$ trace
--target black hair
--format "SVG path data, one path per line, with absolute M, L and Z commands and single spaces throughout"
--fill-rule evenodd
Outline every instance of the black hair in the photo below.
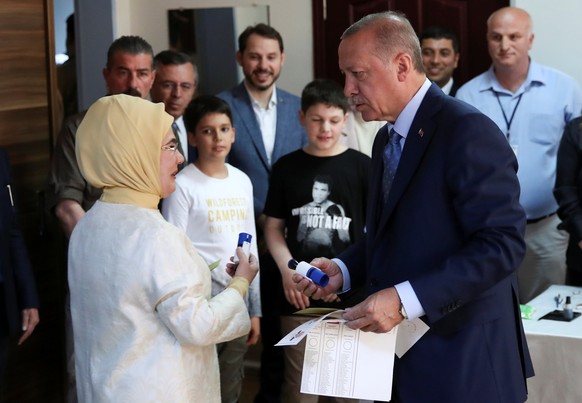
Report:
M 284 51 L 283 40 L 279 32 L 272 27 L 264 23 L 260 23 L 254 26 L 249 26 L 239 35 L 238 42 L 239 52 L 244 53 L 247 45 L 248 39 L 252 34 L 255 34 L 266 38 L 273 39 L 278 41 L 281 53 Z
M 182 52 L 178 52 L 173 50 L 164 50 L 155 55 L 154 60 L 154 66 L 161 65 L 181 65 L 189 63 L 194 65 L 192 58 L 187 54 Z
M 75 40 L 75 24 L 74 13 L 70 14 L 66 20 L 66 28 L 67 42 L 71 41 L 72 42 L 76 41 Z
M 191 102 L 185 111 L 183 116 L 185 125 L 191 133 L 195 133 L 196 127 L 202 118 L 210 114 L 223 114 L 227 115 L 232 125 L 233 122 L 232 113 L 229 104 L 221 98 L 211 95 L 201 95 L 191 101 Z
M 316 79 L 305 86 L 301 95 L 301 108 L 304 113 L 311 107 L 317 104 L 325 104 L 325 105 L 338 107 L 343 110 L 344 114 L 348 112 L 349 108 L 349 103 L 343 92 L 343 88 L 335 81 L 327 79 Z
M 137 36 L 122 36 L 115 40 L 110 46 L 107 53 L 107 67 L 111 68 L 112 59 L 114 54 L 119 52 L 122 53 L 126 53 L 134 55 L 143 54 L 147 54 L 151 56 L 152 60 L 152 64 L 151 68 L 153 69 L 153 56 L 154 58 L 153 50 L 151 46 L 146 40 L 141 37 Z
M 452 41 L 452 46 L 455 53 L 459 53 L 459 45 L 457 36 L 449 29 L 441 26 L 430 26 L 423 30 L 419 36 L 419 40 L 422 44 L 423 39 L 448 39 Z
M 313 180 L 313 184 L 314 186 L 316 182 L 328 185 L 328 192 L 332 192 L 331 191 L 333 184 L 333 180 L 331 176 L 327 175 L 317 175 Z

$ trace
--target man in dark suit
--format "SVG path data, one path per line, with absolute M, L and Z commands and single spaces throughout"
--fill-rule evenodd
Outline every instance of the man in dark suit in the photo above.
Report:
M 9 161 L 5 152 L 0 149 L 0 292 L 0 381 L 3 376 L 6 362 L 6 354 L 10 336 L 19 335 L 18 345 L 22 344 L 32 333 L 39 321 L 38 307 L 39 303 L 35 282 L 27 252 L 21 232 L 17 222 L 14 207 L 14 200 L 12 192 Z
M 350 328 L 376 332 L 387 332 L 404 320 L 421 318 L 431 329 L 401 358 L 394 361 L 393 402 L 523 402 L 527 399 L 526 379 L 533 371 L 520 319 L 517 284 L 515 271 L 525 252 L 524 239 L 525 215 L 519 201 L 516 158 L 503 135 L 491 120 L 472 107 L 445 94 L 424 75 L 418 40 L 408 20 L 400 13 L 386 12 L 365 17 L 345 31 L 339 46 L 339 65 L 345 76 L 345 92 L 366 120 L 383 120 L 389 122 L 377 135 L 373 150 L 373 163 L 365 238 L 334 260 L 320 258 L 311 262 L 331 275 L 329 285 L 321 289 L 296 274 L 297 290 L 318 299 L 334 291 L 364 285 L 369 295 L 362 303 L 348 309 L 343 316 Z M 392 153 L 384 164 L 384 151 Z M 396 171 L 393 178 L 387 167 Z
M 178 149 L 184 158 L 184 163 L 179 165 L 180 170 L 190 162 L 195 159 L 194 150 L 189 147 L 188 140 L 188 132 L 185 126 L 183 116 L 195 93 L 198 81 L 196 67 L 190 56 L 184 53 L 171 50 L 165 50 L 158 53 L 154 58 L 155 71 L 156 73 L 154 82 L 150 92 L 152 102 L 164 102 L 166 112 L 173 116 L 174 120 L 173 128 L 178 144 Z
M 440 87 L 444 93 L 451 96 L 455 96 L 460 84 L 454 80 L 453 75 L 455 69 L 457 68 L 460 56 L 458 40 L 456 36 L 453 32 L 446 28 L 438 26 L 431 26 L 422 31 L 419 37 L 424 67 L 428 78 Z
M 245 29 L 239 36 L 236 58 L 243 71 L 245 78 L 239 85 L 217 95 L 230 104 L 233 115 L 233 123 L 236 130 L 236 140 L 232 147 L 228 157 L 228 162 L 246 173 L 252 181 L 261 273 L 260 283 L 262 307 L 261 332 L 263 349 L 261 357 L 261 387 L 255 402 L 278 402 L 283 375 L 283 354 L 281 349 L 273 346 L 281 339 L 279 304 L 272 303 L 273 300 L 284 299 L 280 273 L 271 256 L 267 253 L 263 235 L 264 218 L 262 214 L 267 196 L 269 177 L 273 164 L 282 156 L 303 147 L 307 142 L 307 136 L 299 121 L 300 98 L 276 87 L 275 83 L 280 75 L 285 59 L 283 40 L 278 31 L 268 25 L 260 23 Z

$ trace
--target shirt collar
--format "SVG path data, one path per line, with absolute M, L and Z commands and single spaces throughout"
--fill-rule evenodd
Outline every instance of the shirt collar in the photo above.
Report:
M 441 90 L 446 94 L 449 95 L 453 85 L 454 80 L 452 76 L 447 83 L 442 87 L 441 86 Z
M 546 81 L 541 66 L 531 59 L 530 58 L 530 63 L 527 76 L 524 82 L 514 95 L 517 95 L 532 85 L 545 85 Z M 500 85 L 494 73 L 494 67 L 492 64 L 486 73 L 479 89 L 477 89 L 481 92 L 492 90 L 501 93 L 511 93 L 508 90 Z
M 266 109 L 270 109 L 276 107 L 277 103 L 277 93 L 276 86 L 277 85 L 273 84 L 272 89 L 273 89 L 270 100 L 269 101 Z M 253 97 L 247 85 L 246 81 L 243 81 L 246 90 L 248 94 L 252 104 L 254 108 L 262 108 L 258 101 Z
M 406 138 L 409 130 L 416 115 L 422 101 L 431 85 L 431 82 L 427 77 L 424 82 L 420 88 L 417 92 L 405 107 L 396 120 L 393 126 L 395 131 L 403 137 Z

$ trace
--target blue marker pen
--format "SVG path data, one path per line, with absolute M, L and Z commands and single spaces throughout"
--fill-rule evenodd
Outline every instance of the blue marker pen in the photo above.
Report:
M 312 266 L 305 262 L 298 262 L 294 259 L 290 259 L 288 263 L 288 268 L 295 270 L 295 271 L 319 286 L 324 287 L 328 284 L 329 278 L 324 272 L 317 268 Z
M 248 257 L 250 253 L 250 246 L 252 239 L 252 235 L 251 235 L 247 233 L 241 232 L 238 238 L 237 247 L 242 247 L 245 254 Z M 238 263 L 239 261 L 238 257 L 235 249 L 234 258 L 234 263 Z

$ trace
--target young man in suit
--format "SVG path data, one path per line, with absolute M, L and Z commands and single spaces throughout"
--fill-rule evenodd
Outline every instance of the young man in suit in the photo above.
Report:
M 15 214 L 9 161 L 5 151 L 0 150 L 0 287 L 0 396 L 1 396 L 3 376 L 6 363 L 6 358 L 10 336 L 19 336 L 18 345 L 22 344 L 31 334 L 39 322 L 38 306 L 39 302 L 34 277 L 22 235 Z
M 453 32 L 446 28 L 438 26 L 433 26 L 424 30 L 419 36 L 424 67 L 427 77 L 441 88 L 446 95 L 455 96 L 460 84 L 454 80 L 453 75 L 455 69 L 457 68 L 460 56 L 458 40 L 456 36 Z
M 266 200 L 271 167 L 282 156 L 303 147 L 307 144 L 307 137 L 303 128 L 299 122 L 300 98 L 275 86 L 285 61 L 283 41 L 280 33 L 270 26 L 261 23 L 245 29 L 239 36 L 236 58 L 244 73 L 244 79 L 238 86 L 217 95 L 229 103 L 232 110 L 237 139 L 230 152 L 228 162 L 248 175 L 253 185 L 254 207 L 261 267 L 261 298 L 263 309 L 261 323 L 261 332 L 263 349 L 261 359 L 261 388 L 255 402 L 279 401 L 280 387 L 283 380 L 283 358 L 281 349 L 273 346 L 281 339 L 278 308 L 270 302 L 282 296 L 281 278 L 276 265 L 271 257 L 266 251 L 263 234 L 264 218 L 262 214 Z
M 366 120 L 383 120 L 389 122 L 377 135 L 372 154 L 372 171 L 365 238 L 334 260 L 319 258 L 311 262 L 328 273 L 331 282 L 322 289 L 295 274 L 296 287 L 306 295 L 320 298 L 332 292 L 360 285 L 366 286 L 368 296 L 363 302 L 348 309 L 343 316 L 350 328 L 376 332 L 387 332 L 404 320 L 419 318 L 431 328 L 399 359 L 395 358 L 392 402 L 523 402 L 527 399 L 526 378 L 534 374 L 520 319 L 516 271 L 525 253 L 524 234 L 525 214 L 519 203 L 519 186 L 515 156 L 495 123 L 474 108 L 445 94 L 425 76 L 418 39 L 408 20 L 396 11 L 366 16 L 346 30 L 339 45 L 339 67 L 345 75 L 345 92 Z

